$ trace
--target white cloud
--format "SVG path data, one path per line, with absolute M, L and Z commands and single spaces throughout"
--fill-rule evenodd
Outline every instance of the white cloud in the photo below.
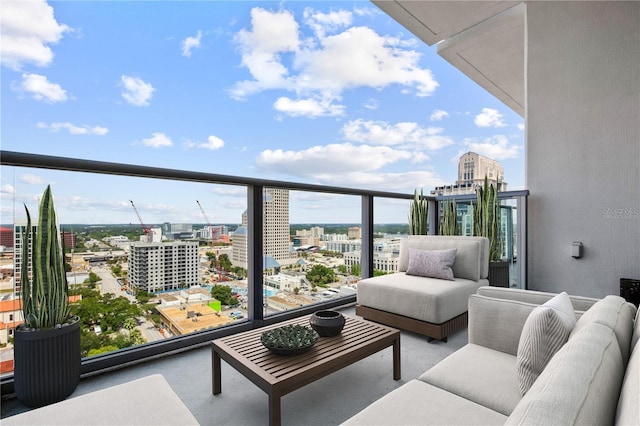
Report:
M 182 55 L 187 57 L 191 57 L 191 53 L 193 49 L 200 47 L 202 35 L 202 31 L 198 30 L 196 37 L 188 37 L 182 41 Z
M 506 125 L 503 120 L 503 116 L 498 110 L 489 108 L 483 108 L 481 113 L 476 116 L 474 122 L 478 127 L 496 127 L 494 128 L 503 127 Z
M 99 126 L 91 126 L 87 125 L 77 126 L 71 123 L 67 122 L 56 122 L 48 124 L 41 122 L 36 125 L 40 128 L 47 129 L 53 132 L 58 132 L 63 129 L 68 130 L 69 134 L 74 135 L 95 135 L 102 136 L 107 134 L 109 130 L 107 128 Z
M 465 139 L 464 144 L 469 148 L 464 151 L 460 151 L 456 160 L 456 163 L 460 156 L 466 152 L 472 151 L 498 161 L 511 158 L 517 158 L 523 147 L 510 143 L 507 137 L 503 135 L 495 135 L 480 142 L 473 139 Z
M 525 129 L 525 124 L 523 123 L 518 123 L 517 126 L 518 129 L 522 131 L 526 130 Z
M 31 185 L 40 185 L 45 183 L 44 179 L 41 177 L 36 175 L 30 174 L 25 173 L 25 174 L 20 175 L 19 180 L 20 182 L 25 183 Z
M 196 146 L 200 148 L 203 148 L 211 150 L 217 150 L 223 147 L 225 142 L 221 139 L 215 136 L 211 135 L 212 136 L 209 136 L 206 143 L 197 144 Z
M 122 97 L 131 104 L 137 106 L 148 106 L 153 93 L 156 89 L 150 84 L 137 77 L 133 77 L 125 75 L 121 75 L 121 82 L 123 86 Z
M 0 195 L 2 198 L 6 198 L 13 197 L 16 193 L 16 191 L 13 185 L 8 184 L 4 184 L 0 186 Z
M 174 144 L 169 137 L 162 133 L 156 132 L 158 133 L 152 133 L 152 137 L 142 140 L 142 143 L 147 146 L 154 148 L 158 148 L 167 146 L 171 146 Z
M 299 43 L 298 30 L 298 25 L 291 13 L 287 11 L 269 12 L 261 8 L 253 8 L 251 12 L 252 31 L 242 30 L 236 34 L 234 40 L 239 44 L 242 55 L 242 65 L 248 69 L 255 80 L 239 82 L 232 91 L 232 97 L 240 99 L 262 90 L 276 88 L 291 87 L 286 78 L 288 73 L 287 69 L 280 61 L 280 54 L 296 51 Z
M 274 109 L 290 116 L 305 116 L 313 118 L 323 116 L 339 116 L 343 114 L 345 109 L 344 105 L 334 104 L 331 99 L 322 99 L 318 100 L 309 98 L 310 99 L 300 99 L 296 100 L 285 97 L 279 97 L 274 104 Z
M 34 99 L 48 103 L 65 102 L 68 98 L 66 92 L 59 84 L 49 82 L 46 76 L 35 74 L 22 74 L 22 80 L 19 86 L 12 86 L 13 89 L 17 91 L 29 93 Z
M 363 104 L 364 108 L 371 110 L 375 110 L 378 109 L 379 104 L 378 100 L 374 99 L 369 99 Z
M 318 38 L 324 38 L 327 32 L 333 33 L 340 29 L 350 25 L 352 21 L 352 13 L 346 10 L 332 11 L 328 13 L 324 13 L 315 11 L 311 8 L 305 8 L 303 15 L 304 21 L 306 25 L 313 29 L 314 32 Z
M 384 166 L 402 160 L 411 160 L 412 152 L 382 146 L 374 147 L 366 145 L 355 145 L 347 144 L 331 144 L 324 146 L 316 146 L 300 151 L 285 150 L 279 149 L 262 151 L 257 158 L 256 163 L 260 169 L 297 176 L 320 178 L 328 174 L 333 175 L 337 169 L 341 172 L 338 175 L 352 171 L 372 171 L 377 170 Z
M 328 174 L 324 176 L 323 183 L 327 185 L 331 185 L 344 186 L 344 182 L 349 182 L 350 187 L 370 188 L 377 190 L 385 190 L 393 192 L 398 192 L 413 193 L 415 188 L 424 188 L 428 191 L 431 188 L 445 184 L 447 183 L 431 171 L 408 171 L 410 172 L 387 173 L 347 172 L 343 174 Z
M 403 146 L 410 145 L 415 148 L 433 150 L 437 150 L 454 143 L 450 137 L 442 135 L 443 128 L 431 127 L 424 128 L 413 122 L 401 122 L 392 125 L 386 122 L 378 121 L 367 121 L 359 119 L 348 122 L 344 125 L 342 130 L 346 140 L 350 141 L 391 146 L 399 145 Z
M 434 110 L 430 117 L 430 120 L 433 121 L 439 121 L 443 119 L 444 118 L 449 116 L 449 113 L 446 111 L 437 109 L 435 110 Z
M 25 63 L 41 67 L 47 66 L 52 62 L 54 55 L 49 45 L 57 43 L 66 31 L 71 31 L 71 28 L 56 21 L 53 8 L 43 0 L 32 1 L 3 1 L 0 16 L 0 37 L 2 41 L 0 45 L 0 62 L 5 66 L 14 70 L 20 70 Z
M 381 89 L 393 84 L 412 89 L 417 96 L 429 96 L 438 85 L 430 70 L 418 66 L 420 55 L 414 50 L 407 49 L 408 43 L 397 38 L 381 36 L 369 28 L 355 27 L 343 28 L 351 24 L 351 13 L 342 11 L 325 14 L 306 9 L 304 13 L 304 23 L 311 26 L 314 36 L 303 39 L 299 25 L 290 11 L 271 12 L 261 8 L 253 8 L 251 14 L 251 28 L 242 30 L 234 36 L 242 55 L 242 65 L 250 72 L 252 79 L 237 82 L 231 90 L 231 96 L 236 99 L 243 99 L 258 92 L 274 89 L 292 91 L 305 102 L 312 98 L 318 104 L 340 98 L 344 90 L 360 87 L 370 87 Z M 291 100 L 291 105 L 298 100 Z

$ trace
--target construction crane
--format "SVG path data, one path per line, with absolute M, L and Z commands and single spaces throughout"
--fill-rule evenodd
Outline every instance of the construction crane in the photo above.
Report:
M 153 240 L 152 226 L 146 226 L 143 221 L 133 201 L 134 200 L 129 200 L 137 216 L 142 227 L 144 233 L 148 242 L 152 242 Z
M 218 234 L 218 230 L 213 228 L 202 206 L 198 200 L 196 200 L 196 201 L 209 228 L 211 233 L 212 239 L 212 245 L 217 240 Z
M 212 247 L 217 239 L 218 231 L 213 228 L 202 206 L 198 200 L 196 200 L 196 204 L 197 203 L 208 226 L 211 232 L 212 236 Z M 216 260 L 216 271 L 218 275 L 218 281 L 226 281 L 225 272 L 221 269 L 219 259 L 219 254 L 216 254 L 215 258 Z

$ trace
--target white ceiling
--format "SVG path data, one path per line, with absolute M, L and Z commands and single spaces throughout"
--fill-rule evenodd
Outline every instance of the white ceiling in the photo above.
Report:
M 430 46 L 437 43 L 437 51 L 445 59 L 520 115 L 524 115 L 524 55 L 525 5 L 518 1 L 427 1 L 405 0 L 371 0 L 381 9 Z

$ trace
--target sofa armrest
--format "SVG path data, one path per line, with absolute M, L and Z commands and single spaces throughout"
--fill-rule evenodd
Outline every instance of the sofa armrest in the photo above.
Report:
M 517 349 L 524 324 L 531 311 L 538 305 L 517 300 L 503 299 L 474 294 L 469 297 L 468 322 L 468 342 L 517 356 Z

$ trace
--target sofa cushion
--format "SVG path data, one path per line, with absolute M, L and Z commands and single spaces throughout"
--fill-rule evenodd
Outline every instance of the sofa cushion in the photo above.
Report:
M 481 276 L 481 253 L 482 241 L 476 237 L 452 238 L 441 236 L 413 236 L 413 237 L 402 240 L 400 244 L 400 253 L 398 263 L 398 268 L 399 272 L 406 272 L 409 262 L 409 248 L 425 250 L 441 250 L 457 248 L 456 260 L 452 268 L 456 278 L 463 278 L 476 281 L 487 276 Z
M 454 241 L 456 240 L 469 241 L 474 240 L 480 242 L 480 278 L 483 279 L 488 277 L 489 263 L 489 250 L 490 242 L 488 238 L 484 237 L 458 236 L 426 236 L 427 238 L 446 239 Z M 411 239 L 418 239 L 425 238 L 425 236 L 409 235 L 408 238 Z
M 422 425 L 426 424 L 441 425 L 502 425 L 507 417 L 490 409 L 419 380 L 412 380 L 379 399 L 346 421 L 342 425 Z
M 469 324 L 468 328 L 469 342 L 516 356 L 518 352 L 518 346 L 524 325 L 532 311 L 539 306 L 532 303 L 522 302 L 518 300 L 502 299 L 474 294 L 469 297 Z
M 162 375 L 156 374 L 117 385 L 78 396 L 73 396 L 63 401 L 32 410 L 2 419 L 2 425 L 128 425 L 198 425 L 198 422 Z
M 409 262 L 406 274 L 411 275 L 449 280 L 454 280 L 452 267 L 455 261 L 457 249 L 437 250 L 422 250 L 413 248 L 409 248 Z
M 601 425 L 610 424 L 615 417 L 617 402 L 624 371 L 622 357 L 613 331 L 608 327 L 593 322 L 581 330 L 559 350 L 514 410 L 505 424 L 516 424 L 563 425 L 584 424 Z
M 640 425 L 640 409 L 639 405 L 640 397 L 640 347 L 633 350 L 629 360 L 621 390 L 616 413 L 616 425 Z
M 485 281 L 476 282 L 464 279 L 458 278 L 453 281 L 407 275 L 402 272 L 364 279 L 358 282 L 357 303 L 369 307 L 420 320 L 438 324 L 445 322 L 467 311 L 468 299 Z
M 452 354 L 421 375 L 419 379 L 457 395 L 508 416 L 521 399 L 517 380 L 515 356 L 473 344 L 468 344 Z
M 612 329 L 615 333 L 625 364 L 629 357 L 634 321 L 634 316 L 636 313 L 635 306 L 629 303 L 622 297 L 609 295 L 596 303 L 581 316 L 570 336 L 570 339 L 583 328 L 590 324 L 595 322 L 606 326 Z
M 479 295 L 502 299 L 516 300 L 537 305 L 543 304 L 557 295 L 557 293 L 553 293 L 529 290 L 488 286 L 483 286 L 478 291 Z M 569 297 L 576 312 L 582 312 L 587 310 L 601 299 L 570 295 Z
M 567 342 L 569 331 L 557 311 L 550 307 L 542 305 L 532 311 L 524 325 L 519 343 L 517 355 L 517 369 L 518 383 L 521 395 L 525 394 L 557 351 Z

